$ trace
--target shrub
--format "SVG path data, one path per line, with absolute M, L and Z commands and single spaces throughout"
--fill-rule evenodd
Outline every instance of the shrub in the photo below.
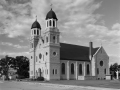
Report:
M 40 81 L 44 81 L 44 77 L 37 77 L 37 79 L 35 80 Z

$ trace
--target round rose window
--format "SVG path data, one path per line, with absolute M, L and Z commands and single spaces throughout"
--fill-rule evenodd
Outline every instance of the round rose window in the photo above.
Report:
M 55 52 L 53 52 L 53 55 L 56 56 L 58 54 Z
M 103 66 L 103 61 L 100 61 L 100 66 Z

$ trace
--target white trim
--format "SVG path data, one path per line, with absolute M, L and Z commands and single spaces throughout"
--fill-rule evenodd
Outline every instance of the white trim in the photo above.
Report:
M 95 56 L 102 47 L 103 46 L 99 47 L 99 48 L 93 56 Z

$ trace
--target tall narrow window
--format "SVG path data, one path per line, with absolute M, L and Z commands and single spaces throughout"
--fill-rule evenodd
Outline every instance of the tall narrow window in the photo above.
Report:
M 55 36 L 53 36 L 53 43 L 55 43 Z
M 49 22 L 49 23 L 51 27 L 51 19 Z
M 89 64 L 87 64 L 87 75 L 91 74 L 90 73 L 89 68 Z
M 74 74 L 74 64 L 72 62 L 71 67 L 71 74 Z
M 104 73 L 106 74 L 106 69 L 104 69 Z
M 79 64 L 79 75 L 82 75 L 82 64 Z
M 53 70 L 53 75 L 54 73 L 54 68 Z
M 99 68 L 97 68 L 97 74 L 99 74 Z
M 62 63 L 61 67 L 62 73 L 63 74 L 65 74 L 65 63 Z
M 34 30 L 34 34 L 36 34 L 36 30 Z
M 55 27 L 55 21 L 53 19 L 53 27 Z
M 39 35 L 39 30 L 37 30 L 37 35 Z

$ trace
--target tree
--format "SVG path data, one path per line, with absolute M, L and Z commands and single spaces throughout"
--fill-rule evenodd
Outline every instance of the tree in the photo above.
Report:
M 12 57 L 8 57 L 8 55 L 6 55 L 4 59 L 3 57 L 0 61 L 0 72 L 1 74 L 6 76 L 6 79 L 8 79 L 8 71 L 11 66 L 12 62 L 11 64 L 11 60 L 14 59 Z
M 16 56 L 16 58 L 10 57 L 9 58 L 6 54 L 5 58 L 2 58 L 0 61 L 0 72 L 1 74 L 6 76 L 7 80 L 8 78 L 8 72 L 9 68 L 13 68 L 13 69 L 17 70 L 17 72 L 18 76 L 24 78 L 28 78 L 29 76 L 29 71 L 28 73 L 29 69 L 29 59 L 27 57 L 23 56 Z
M 112 76 L 116 78 L 116 70 L 117 72 L 120 68 L 120 64 L 119 66 L 118 63 L 114 63 L 113 65 L 110 65 L 110 72 L 112 75 Z
M 15 65 L 14 65 L 17 70 L 17 73 L 20 78 L 28 78 L 29 76 L 29 59 L 27 57 L 21 56 L 17 56 L 15 59 Z

